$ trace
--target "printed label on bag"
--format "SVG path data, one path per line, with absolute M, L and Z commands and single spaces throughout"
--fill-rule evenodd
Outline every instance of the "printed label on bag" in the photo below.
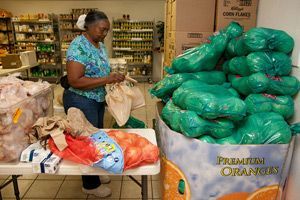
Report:
M 18 121 L 22 113 L 22 111 L 19 107 L 14 114 L 13 117 L 13 123 L 16 123 L 14 124 L 18 123 Z

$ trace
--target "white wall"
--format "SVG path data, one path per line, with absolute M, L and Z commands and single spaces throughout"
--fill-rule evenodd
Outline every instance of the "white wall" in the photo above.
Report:
M 48 0 L 42 0 L 37 1 L 33 0 L 0 0 L 0 8 L 2 8 L 12 12 L 13 15 L 17 15 L 31 13 L 50 13 L 59 14 L 70 13 L 72 8 L 97 8 L 102 11 L 106 13 L 112 22 L 112 18 L 121 18 L 125 14 L 129 14 L 132 20 L 147 20 L 164 21 L 164 0 L 108 0 L 88 1 L 82 0 L 68 1 L 64 0 L 60 1 Z M 107 37 L 105 41 L 108 51 L 111 56 L 111 44 L 112 36 L 110 32 Z M 159 68 L 159 63 L 160 57 L 154 56 L 154 67 Z M 159 40 L 155 39 L 155 45 L 158 46 L 158 41 Z M 161 75 L 158 74 L 153 74 L 154 78 Z
M 293 65 L 300 67 L 300 9 L 300 0 L 260 0 L 259 3 L 258 11 L 257 26 L 274 28 L 277 29 L 281 29 L 285 31 L 291 35 L 295 40 L 295 47 L 292 55 Z

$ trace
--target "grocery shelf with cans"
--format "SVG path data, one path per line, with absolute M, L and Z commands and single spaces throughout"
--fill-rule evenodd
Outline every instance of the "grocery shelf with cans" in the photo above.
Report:
M 112 23 L 112 30 L 113 36 L 112 42 L 113 58 L 121 58 L 126 60 L 128 69 L 127 68 L 127 73 L 132 77 L 140 81 L 146 81 L 150 80 L 152 76 L 152 72 L 153 64 L 152 62 L 153 58 L 153 47 L 154 21 L 140 21 L 119 19 L 115 20 L 115 18 Z
M 65 70 L 66 62 L 66 53 L 69 46 L 72 40 L 83 32 L 83 30 L 79 29 L 76 24 L 78 18 L 81 14 L 85 14 L 89 12 L 90 11 L 97 10 L 97 8 L 81 8 L 77 9 L 71 9 L 73 10 L 69 13 L 65 14 L 60 14 L 58 18 L 59 24 L 59 31 L 61 58 L 61 63 L 63 67 L 64 71 Z
M 11 21 L 14 39 L 14 49 L 16 53 L 18 53 L 30 50 L 34 50 L 36 52 L 37 62 L 40 64 L 36 67 L 31 69 L 30 74 L 30 79 L 36 79 L 51 80 L 52 83 L 58 81 L 62 74 L 62 70 L 61 65 L 59 49 L 58 21 L 57 16 L 53 14 L 48 14 L 40 13 L 38 14 L 33 14 L 21 15 L 17 17 L 13 17 Z

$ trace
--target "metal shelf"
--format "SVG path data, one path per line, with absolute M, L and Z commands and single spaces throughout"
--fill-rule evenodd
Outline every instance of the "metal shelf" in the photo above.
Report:
M 151 52 L 154 50 L 150 49 L 137 49 L 123 48 L 113 48 L 114 51 L 130 51 L 128 52 L 135 51 L 141 51 L 148 52 L 146 51 Z
M 129 39 L 113 39 L 113 41 L 123 41 L 138 42 L 151 42 L 154 40 L 152 39 L 148 39 L 136 38 L 133 38 Z
M 153 29 L 132 29 L 128 30 L 122 29 L 113 29 L 113 32 L 153 32 Z
M 153 64 L 149 63 L 127 63 L 128 66 L 150 66 Z
M 20 42 L 21 44 L 21 42 L 36 43 L 49 43 L 54 44 L 58 42 L 56 41 L 52 41 L 38 40 L 18 40 L 15 42 Z
M 24 23 L 39 24 L 52 24 L 52 21 L 51 20 L 47 21 L 43 21 L 33 20 L 20 20 L 18 21 L 12 21 L 12 23 Z
M 59 19 L 60 22 L 74 22 L 78 20 L 75 19 Z
M 24 33 L 39 34 L 54 34 L 53 30 L 52 32 L 46 31 L 15 31 L 15 33 Z
M 83 32 L 85 31 L 80 29 L 74 28 L 66 28 L 62 29 L 62 28 L 59 30 L 63 31 L 70 31 L 79 32 Z
M 6 32 L 4 33 L 8 32 L 12 32 L 12 30 L 0 30 L 0 32 Z

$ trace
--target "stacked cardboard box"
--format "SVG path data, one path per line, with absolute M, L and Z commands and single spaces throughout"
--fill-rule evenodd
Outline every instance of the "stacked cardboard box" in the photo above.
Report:
M 207 39 L 212 33 L 214 29 L 215 4 L 215 0 L 166 0 L 166 8 L 165 43 L 165 52 L 164 65 L 169 66 L 173 58 L 183 53 L 183 51 L 187 49 L 198 45 L 206 41 Z
M 244 27 L 244 31 L 248 31 L 250 29 L 254 27 L 256 27 L 257 11 L 258 5 L 258 0 L 217 0 L 216 14 L 215 29 L 217 31 L 227 26 L 231 21 L 235 21 L 237 22 Z

